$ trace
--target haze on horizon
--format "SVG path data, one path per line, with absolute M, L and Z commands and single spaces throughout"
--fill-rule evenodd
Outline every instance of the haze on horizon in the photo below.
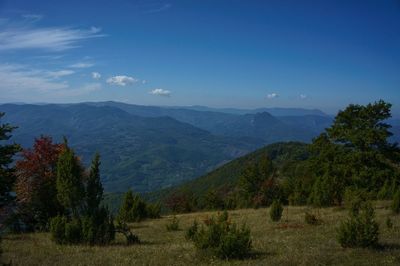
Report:
M 64 103 L 91 101 L 118 101 L 142 105 L 181 106 L 197 105 L 221 108 L 299 107 L 304 108 L 317 108 L 331 114 L 351 103 L 363 104 L 381 99 L 393 103 L 393 113 L 398 116 L 400 112 L 400 2 L 395 0 L 381 1 L 243 1 L 239 0 L 229 1 L 122 1 L 42 1 L 0 0 L 0 102 L 41 102 Z

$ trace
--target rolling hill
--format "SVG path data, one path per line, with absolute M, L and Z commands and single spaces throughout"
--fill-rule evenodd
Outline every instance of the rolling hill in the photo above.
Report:
M 260 147 L 272 143 L 280 141 L 298 141 L 309 142 L 333 122 L 331 117 L 318 110 L 311 110 L 295 108 L 264 108 L 251 110 L 231 109 L 218 109 L 203 107 L 186 107 L 189 109 L 174 107 L 142 106 L 116 102 L 97 102 L 88 104 L 96 106 L 109 106 L 118 108 L 134 115 L 149 117 L 169 116 L 179 121 L 190 124 L 201 129 L 206 130 L 215 135 L 225 136 L 239 138 L 249 138 L 257 142 Z M 272 116 L 271 112 L 277 114 Z
M 274 116 L 262 109 L 255 113 L 253 109 L 247 114 L 242 114 L 236 109 L 229 110 L 200 107 L 185 108 L 171 107 L 141 106 L 115 102 L 97 102 L 93 103 L 69 104 L 44 104 L 40 105 L 18 104 L 0 104 L 0 112 L 6 112 L 3 122 L 8 122 L 19 127 L 14 133 L 13 140 L 27 148 L 32 145 L 34 138 L 44 134 L 53 136 L 56 141 L 60 141 L 65 135 L 86 164 L 90 162 L 91 157 L 98 150 L 102 155 L 102 178 L 107 192 L 125 191 L 130 187 L 139 192 L 147 192 L 175 186 L 210 172 L 210 176 L 217 176 L 218 172 L 211 172 L 219 166 L 268 144 L 284 141 L 294 141 L 309 142 L 332 123 L 332 118 L 317 110 L 293 109 L 267 109 L 280 115 Z M 398 140 L 400 134 L 398 120 L 393 119 L 394 140 Z M 239 171 L 230 171 L 230 178 L 234 178 Z M 265 148 L 277 147 L 286 146 L 281 143 Z M 206 176 L 198 180 L 209 180 Z
M 250 164 L 260 161 L 263 156 L 268 156 L 278 168 L 278 172 L 290 164 L 305 160 L 309 157 L 307 148 L 307 144 L 299 142 L 282 142 L 272 144 L 271 144 L 227 163 L 216 169 L 200 177 L 178 186 L 150 193 L 146 196 L 152 201 L 163 201 L 170 196 L 180 191 L 191 191 L 196 196 L 203 196 L 211 189 L 217 189 L 222 187 L 233 188 L 236 184 L 240 176 L 246 167 Z
M 230 160 L 247 153 L 257 146 L 253 143 L 230 138 L 215 136 L 206 131 L 175 120 L 169 117 L 156 117 L 152 118 L 135 116 L 117 108 L 105 106 L 97 107 L 83 104 L 65 105 L 18 105 L 6 104 L 0 106 L 0 111 L 7 113 L 3 120 L 19 127 L 14 132 L 13 140 L 25 147 L 31 147 L 34 138 L 43 134 L 53 136 L 56 141 L 60 141 L 64 135 L 68 138 L 70 144 L 87 164 L 95 152 L 99 151 L 102 157 L 102 180 L 106 191 L 125 191 L 132 186 L 136 191 L 144 192 L 175 185 L 203 174 Z

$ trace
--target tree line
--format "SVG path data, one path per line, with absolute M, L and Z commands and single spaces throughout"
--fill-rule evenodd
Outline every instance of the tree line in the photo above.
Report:
M 386 122 L 391 116 L 391 104 L 381 100 L 367 105 L 350 105 L 338 113 L 334 120 L 332 125 L 312 141 L 307 147 L 307 157 L 299 160 L 290 160 L 276 164 L 265 154 L 261 159 L 249 161 L 234 186 L 226 186 L 212 187 L 205 193 L 197 195 L 188 188 L 178 191 L 166 199 L 165 203 L 168 208 L 174 212 L 187 212 L 206 209 L 213 210 L 269 206 L 274 200 L 278 200 L 285 204 L 298 205 L 311 205 L 317 207 L 340 206 L 346 201 L 359 194 L 364 198 L 372 200 L 379 199 L 392 199 L 400 188 L 400 150 L 397 144 L 392 142 L 389 138 L 393 135 L 390 131 L 391 126 Z

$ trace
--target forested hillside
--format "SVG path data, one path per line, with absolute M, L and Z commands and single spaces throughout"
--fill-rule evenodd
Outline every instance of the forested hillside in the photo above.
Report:
M 104 163 L 102 164 L 103 180 L 106 191 L 124 191 L 131 186 L 137 191 L 143 192 L 174 185 L 201 175 L 221 164 L 255 149 L 256 145 L 249 141 L 243 141 L 231 138 L 214 136 L 208 132 L 177 121 L 169 117 L 161 117 L 149 118 L 134 116 L 120 109 L 111 107 L 97 107 L 78 104 L 71 105 L 1 105 L 0 109 L 5 112 L 4 121 L 19 126 L 13 133 L 13 140 L 25 147 L 31 147 L 34 138 L 43 134 L 52 136 L 56 141 L 60 141 L 63 136 L 67 137 L 71 146 L 76 149 L 78 155 L 87 163 L 91 158 L 91 154 L 97 151 L 101 153 Z
M 300 142 L 289 142 L 285 143 L 274 143 L 232 161 L 198 178 L 175 187 L 154 192 L 147 195 L 152 201 L 159 201 L 163 202 L 170 196 L 178 193 L 190 191 L 196 197 L 201 197 L 211 190 L 232 190 L 236 185 L 240 177 L 248 166 L 252 165 L 257 163 L 267 156 L 279 169 L 277 173 L 279 177 L 284 178 L 291 166 L 306 160 L 309 156 L 308 145 Z
M 364 199 L 388 199 L 392 197 L 398 188 L 400 181 L 399 161 L 400 157 L 400 152 L 397 144 L 390 141 L 393 134 L 391 125 L 387 123 L 390 113 L 391 105 L 382 101 L 364 106 L 360 105 L 350 105 L 336 116 L 333 124 L 317 137 L 310 144 L 306 144 L 293 142 L 272 144 L 224 165 L 208 174 L 177 187 L 149 194 L 150 199 L 163 201 L 167 207 L 175 211 L 185 212 L 200 209 L 215 209 L 268 206 L 275 200 L 296 205 L 303 205 L 308 204 L 320 207 L 324 206 L 339 205 L 354 193 L 361 194 Z

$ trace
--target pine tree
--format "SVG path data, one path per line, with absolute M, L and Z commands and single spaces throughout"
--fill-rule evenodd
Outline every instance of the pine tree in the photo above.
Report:
M 57 198 L 67 211 L 69 211 L 74 217 L 78 217 L 81 211 L 82 211 L 84 195 L 85 193 L 83 182 L 83 169 L 78 158 L 75 155 L 72 149 L 69 148 L 65 141 L 65 147 L 58 160 L 57 165 L 57 180 L 56 184 L 57 190 Z
M 14 198 L 11 194 L 12 189 L 15 181 L 14 169 L 11 165 L 13 161 L 13 156 L 20 150 L 20 146 L 14 143 L 12 144 L 0 145 L 0 216 L 3 209 L 3 207 L 7 206 Z M 0 127 L 0 141 L 8 141 L 11 137 L 10 133 L 16 128 L 7 124 L 2 124 Z M 4 115 L 4 113 L 0 113 L 0 120 Z M 2 251 L 0 246 L 0 259 Z M 1 246 L 1 234 L 0 236 L 0 244 Z
M 112 217 L 107 209 L 100 206 L 103 194 L 103 188 L 100 179 L 100 174 L 99 170 L 100 162 L 100 157 L 98 153 L 94 156 L 89 174 L 86 180 L 83 177 L 83 169 L 78 159 L 65 142 L 65 148 L 58 161 L 57 166 L 57 197 L 69 213 L 52 219 L 51 224 L 51 231 L 53 238 L 57 243 L 66 244 L 84 243 L 92 245 L 99 244 L 101 245 L 110 243 L 114 239 L 115 233 L 115 229 Z
M 15 180 L 14 167 L 11 165 L 13 161 L 13 156 L 20 150 L 20 146 L 14 143 L 15 144 L 10 144 L 0 145 L 0 209 L 5 206 L 14 199 L 11 193 Z M 11 132 L 16 128 L 8 124 L 2 124 L 0 127 L 0 141 L 8 141 L 11 137 Z M 0 120 L 4 115 L 4 113 L 0 113 Z
M 132 190 L 128 190 L 125 194 L 123 200 L 123 201 L 118 214 L 118 220 L 125 222 L 127 222 L 131 220 L 131 209 L 133 205 L 134 201 L 134 198 Z
M 381 100 L 364 106 L 351 104 L 344 110 L 339 112 L 335 118 L 331 127 L 326 129 L 319 137 L 315 138 L 310 146 L 311 156 L 310 160 L 315 175 L 323 177 L 328 176 L 335 179 L 330 183 L 333 200 L 330 204 L 340 204 L 343 193 L 345 187 L 350 185 L 362 189 L 376 193 L 384 184 L 386 180 L 396 177 L 396 182 L 399 182 L 397 165 L 399 161 L 399 156 L 400 150 L 396 143 L 392 143 L 389 139 L 393 134 L 389 131 L 391 126 L 385 122 L 391 117 L 390 109 L 392 105 Z M 379 195 L 386 194 L 385 189 Z
M 342 222 L 338 229 L 338 233 L 337 237 L 338 241 L 342 247 L 374 247 L 378 244 L 379 238 L 379 224 L 375 220 L 375 213 L 373 208 L 370 202 L 362 202 L 361 204 L 357 204 L 351 208 L 350 212 L 349 217 L 346 221 Z
M 100 156 L 97 152 L 94 158 L 93 158 L 89 175 L 87 180 L 86 189 L 86 203 L 87 213 L 90 214 L 94 213 L 97 209 L 98 209 L 103 197 L 103 189 L 100 178 L 100 169 L 99 171 L 100 163 Z

